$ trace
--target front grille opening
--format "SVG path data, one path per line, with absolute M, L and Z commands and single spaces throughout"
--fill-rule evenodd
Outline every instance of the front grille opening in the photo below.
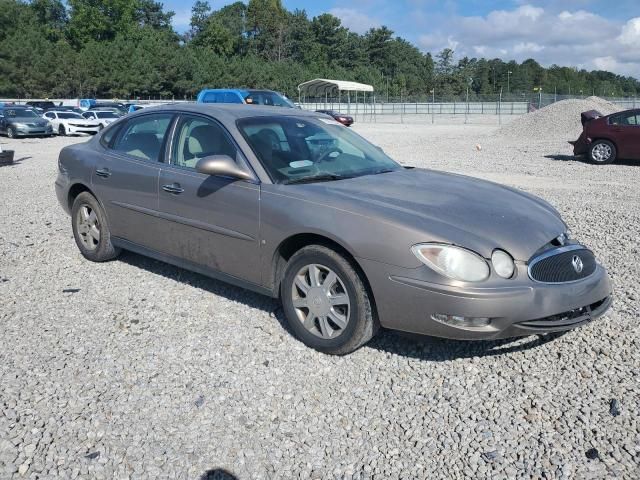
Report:
M 564 283 L 576 281 L 586 278 L 595 272 L 597 266 L 595 257 L 591 251 L 582 248 L 565 251 L 560 251 L 555 254 L 551 253 L 532 260 L 529 267 L 529 275 L 533 280 L 544 283 Z
M 516 324 L 523 328 L 534 330 L 542 330 L 567 329 L 577 325 L 592 320 L 592 312 L 596 311 L 604 305 L 611 302 L 611 297 L 609 296 L 603 299 L 586 306 L 577 308 L 569 311 L 538 319 L 520 322 Z

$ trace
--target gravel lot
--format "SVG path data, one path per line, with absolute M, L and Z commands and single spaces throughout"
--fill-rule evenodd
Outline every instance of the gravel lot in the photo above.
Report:
M 550 200 L 563 214 L 575 236 L 593 248 L 613 278 L 616 300 L 608 316 L 557 338 L 530 337 L 516 341 L 470 343 L 404 336 L 387 332 L 349 357 L 328 357 L 304 347 L 282 327 L 283 317 L 273 300 L 129 253 L 107 264 L 90 264 L 81 257 L 71 235 L 70 220 L 57 204 L 53 188 L 59 148 L 84 139 L 0 140 L 16 151 L 17 165 L 0 168 L 0 411 L 0 478 L 224 478 L 222 468 L 238 478 L 493 478 L 636 479 L 640 477 L 640 317 L 639 301 L 640 163 L 623 162 L 596 167 L 571 158 L 569 146 L 560 139 L 508 140 L 494 135 L 498 125 L 376 125 L 357 124 L 356 129 L 405 164 L 465 173 L 522 188 Z

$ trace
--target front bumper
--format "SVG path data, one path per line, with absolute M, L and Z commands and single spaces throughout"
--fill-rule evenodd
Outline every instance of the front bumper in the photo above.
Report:
M 53 130 L 49 127 L 14 127 L 15 129 L 16 135 L 21 136 L 42 136 L 53 135 Z
M 611 288 L 606 270 L 599 264 L 592 275 L 577 282 L 561 284 L 549 284 L 534 282 L 528 278 L 526 265 L 518 265 L 518 273 L 511 286 L 476 287 L 436 284 L 420 278 L 420 269 L 404 269 L 364 259 L 358 259 L 371 284 L 381 325 L 386 328 L 440 337 L 469 340 L 498 339 L 567 330 L 580 326 L 604 314 L 612 303 Z M 442 323 L 431 318 L 435 314 L 491 318 L 491 324 L 480 327 L 463 327 Z
M 69 125 L 65 128 L 67 129 L 67 134 L 89 134 L 93 135 L 99 132 L 100 128 L 99 126 L 79 126 Z

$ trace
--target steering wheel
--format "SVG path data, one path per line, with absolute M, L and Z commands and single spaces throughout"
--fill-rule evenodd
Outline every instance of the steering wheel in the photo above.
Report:
M 330 157 L 331 154 L 334 153 L 342 154 L 343 152 L 339 147 L 333 146 L 331 147 L 330 147 L 317 159 L 316 164 L 324 163 L 325 162 L 330 161 L 329 159 L 333 160 L 334 158 Z

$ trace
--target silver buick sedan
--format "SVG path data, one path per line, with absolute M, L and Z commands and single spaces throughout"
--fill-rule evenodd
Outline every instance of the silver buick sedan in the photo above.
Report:
M 122 248 L 280 299 L 291 329 L 306 345 L 327 353 L 348 354 L 370 340 L 380 327 L 456 339 L 496 339 L 565 330 L 580 326 L 603 314 L 613 302 L 607 273 L 588 248 L 572 240 L 558 212 L 542 199 L 504 186 L 464 176 L 402 166 L 365 139 L 326 116 L 300 110 L 238 105 L 184 104 L 147 108 L 114 123 L 87 142 L 66 147 L 60 153 L 56 192 L 62 207 L 70 214 L 76 243 L 83 256 L 96 263 L 116 258 Z

